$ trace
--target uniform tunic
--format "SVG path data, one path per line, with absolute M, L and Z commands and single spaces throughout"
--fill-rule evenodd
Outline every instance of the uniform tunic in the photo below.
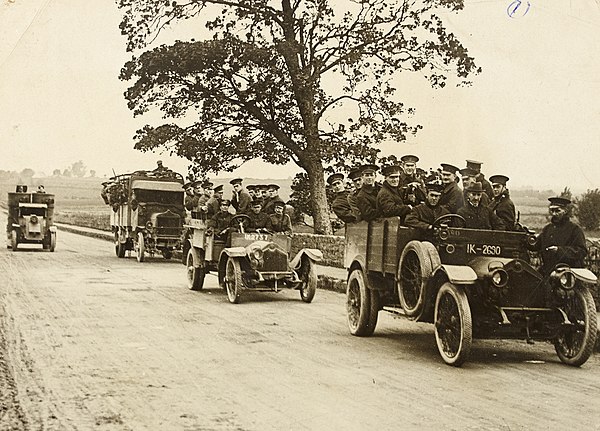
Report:
M 231 201 L 231 205 L 235 208 L 238 214 L 245 213 L 249 210 L 252 199 L 248 191 L 242 188 L 239 193 L 233 192 Z
M 377 208 L 377 198 L 379 187 L 372 185 L 368 185 L 364 184 L 358 193 L 356 197 L 356 202 L 360 212 L 362 219 L 366 221 L 370 221 L 375 219 L 381 215 Z
M 490 208 L 482 205 L 481 204 L 475 207 L 468 203 L 458 210 L 457 214 L 461 215 L 466 220 L 466 228 L 475 229 L 498 230 L 504 230 L 505 226 L 503 221 L 499 217 L 494 214 Z
M 284 213 L 282 214 L 272 214 L 268 216 L 268 220 L 266 225 L 266 229 L 272 232 L 279 232 L 291 234 L 292 232 L 292 226 L 290 216 Z
M 458 209 L 464 206 L 464 201 L 462 191 L 456 182 L 451 183 L 446 185 L 442 193 L 440 198 L 439 205 L 445 205 L 451 213 L 457 213 Z
M 381 216 L 385 217 L 398 216 L 403 219 L 411 210 L 411 208 L 403 202 L 399 188 L 390 186 L 387 182 L 384 182 L 379 192 L 378 192 L 376 201 L 377 209 Z
M 450 212 L 447 207 L 439 204 L 433 207 L 427 203 L 422 203 L 413 208 L 410 213 L 406 217 L 405 222 L 405 226 L 426 230 L 430 227 L 435 220 L 443 215 L 451 213 Z
M 413 175 L 408 175 L 404 173 L 401 173 L 399 188 L 401 191 L 400 193 L 403 200 L 406 204 L 415 205 L 425 202 L 426 198 L 426 192 L 425 185 L 423 180 Z
M 207 222 L 207 226 L 214 228 L 215 234 L 225 240 L 225 238 L 221 236 L 221 232 L 230 228 L 231 220 L 233 216 L 227 211 L 219 211 Z
M 266 214 L 272 214 L 274 213 L 275 203 L 278 202 L 282 203 L 285 205 L 284 201 L 278 196 L 277 196 L 269 198 L 269 199 L 263 203 L 263 206 L 262 211 Z
M 252 211 L 247 215 L 251 218 L 248 226 L 249 230 L 263 229 L 266 228 L 268 220 L 269 219 L 268 215 L 261 211 L 257 214 Z
M 361 215 L 360 209 L 358 207 L 357 202 L 357 198 L 358 192 L 361 190 L 357 190 L 351 193 L 348 193 L 347 198 L 348 202 L 355 217 L 355 221 L 358 222 L 362 220 Z
M 489 206 L 492 211 L 499 217 L 503 220 L 507 230 L 515 230 L 516 214 L 515 206 L 510 198 L 507 190 L 501 194 L 493 199 Z
M 346 223 L 349 223 L 357 221 L 357 214 L 353 210 L 349 200 L 349 193 L 346 191 L 340 191 L 342 192 L 337 192 L 333 200 L 331 207 L 333 211 L 339 219 Z
M 476 181 L 481 183 L 484 191 L 489 197 L 493 197 L 493 189 L 489 181 L 485 178 L 483 174 L 479 173 L 476 177 Z
M 542 261 L 542 273 L 549 274 L 557 263 L 563 263 L 573 267 L 584 267 L 584 259 L 587 254 L 587 249 L 583 230 L 576 224 L 565 218 L 562 222 L 557 224 L 551 223 L 544 227 L 538 237 L 538 249 L 541 253 Z M 546 248 L 551 246 L 558 246 L 558 250 L 554 251 L 547 251 Z
M 219 199 L 213 196 L 209 199 L 208 200 L 206 204 L 207 206 L 207 216 L 209 219 L 213 217 L 216 213 L 220 211 L 221 199 Z

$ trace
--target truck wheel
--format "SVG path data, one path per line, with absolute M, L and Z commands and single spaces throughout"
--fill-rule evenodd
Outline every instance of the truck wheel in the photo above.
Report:
M 205 277 L 205 272 L 204 268 L 195 265 L 194 258 L 194 254 L 192 248 L 188 252 L 186 261 L 187 269 L 187 273 L 188 287 L 190 290 L 197 291 L 202 290 Z
M 309 303 L 312 301 L 316 293 L 318 277 L 317 276 L 316 266 L 313 261 L 305 257 L 304 261 L 301 267 L 301 277 L 302 279 L 300 287 L 300 295 L 303 302 Z
M 406 315 L 412 318 L 417 318 L 422 314 L 427 298 L 427 292 L 426 288 L 427 282 L 436 267 L 440 265 L 440 260 L 437 251 L 431 243 L 416 241 L 410 241 L 402 252 L 398 271 L 397 282 L 398 294 L 400 303 Z
M 463 289 L 449 282 L 445 282 L 441 287 L 438 292 L 436 299 L 434 315 L 435 336 L 438 349 L 440 354 L 445 362 L 450 365 L 459 366 L 467 359 L 470 353 L 472 342 L 472 322 L 470 309 L 467 297 Z
M 17 231 L 13 229 L 11 232 L 11 245 L 12 251 L 16 251 L 18 247 L 18 235 Z
M 228 299 L 230 303 L 239 303 L 240 299 L 241 291 L 243 288 L 243 282 L 242 273 L 239 261 L 234 258 L 229 257 L 226 264 L 225 275 L 225 283 Z
M 594 300 L 588 288 L 578 288 L 568 300 L 563 308 L 571 324 L 564 327 L 554 341 L 554 345 L 558 356 L 562 362 L 568 365 L 579 367 L 587 361 L 592 353 L 595 345 L 597 334 L 597 315 Z
M 379 307 L 379 296 L 367 287 L 362 270 L 356 269 L 350 274 L 347 285 L 347 294 L 346 305 L 348 326 L 352 335 L 361 336 L 369 336 L 373 334 L 377 323 Z
M 145 256 L 145 247 L 144 236 L 142 232 L 138 232 L 137 241 L 135 245 L 137 261 L 141 263 L 142 262 L 144 262 Z
M 49 248 L 50 252 L 54 252 L 56 247 L 56 232 L 51 232 L 50 235 L 50 243 Z
M 117 257 L 120 258 L 124 258 L 125 254 L 125 244 L 120 241 L 120 237 L 119 232 L 115 232 L 115 252 Z

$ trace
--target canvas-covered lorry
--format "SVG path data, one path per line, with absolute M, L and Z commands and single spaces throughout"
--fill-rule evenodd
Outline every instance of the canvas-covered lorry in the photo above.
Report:
M 20 244 L 41 244 L 44 250 L 54 251 L 56 246 L 56 228 L 53 224 L 54 206 L 54 194 L 36 192 L 32 193 L 27 192 L 26 186 L 17 186 L 17 192 L 8 192 L 8 216 L 7 231 L 8 247 L 16 252 Z
M 114 235 L 115 253 L 120 258 L 125 257 L 126 251 L 133 250 L 139 262 L 143 262 L 147 255 L 153 256 L 159 253 L 166 259 L 170 259 L 175 251 L 180 249 L 183 223 L 185 216 L 184 203 L 183 176 L 170 170 L 160 171 L 138 171 L 128 174 L 117 175 L 105 183 L 101 194 L 105 201 L 111 208 L 110 222 L 112 231 Z

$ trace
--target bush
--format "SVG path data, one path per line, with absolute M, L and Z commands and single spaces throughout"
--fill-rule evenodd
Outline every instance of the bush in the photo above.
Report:
M 579 222 L 584 229 L 589 230 L 593 230 L 598 228 L 600 224 L 600 189 L 589 190 L 588 191 L 579 198 L 575 200 L 575 212 Z

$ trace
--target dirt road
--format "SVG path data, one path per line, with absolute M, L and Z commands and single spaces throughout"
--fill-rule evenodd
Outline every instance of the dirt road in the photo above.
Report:
M 159 258 L 140 264 L 133 258 L 117 259 L 110 243 L 59 231 L 56 253 L 42 252 L 37 246 L 28 251 L 0 250 L 0 429 L 63 430 L 264 430 L 513 429 L 600 429 L 600 356 L 595 354 L 580 370 L 562 365 L 549 344 L 538 343 L 531 347 L 523 342 L 475 342 L 472 360 L 459 369 L 444 365 L 438 355 L 431 327 L 381 313 L 375 336 L 363 339 L 350 336 L 346 327 L 343 295 L 319 290 L 312 305 L 301 302 L 296 291 L 242 297 L 242 304 L 230 305 L 211 275 L 203 292 L 187 291 L 183 264 Z M 0 225 L 7 223 L 2 214 Z

